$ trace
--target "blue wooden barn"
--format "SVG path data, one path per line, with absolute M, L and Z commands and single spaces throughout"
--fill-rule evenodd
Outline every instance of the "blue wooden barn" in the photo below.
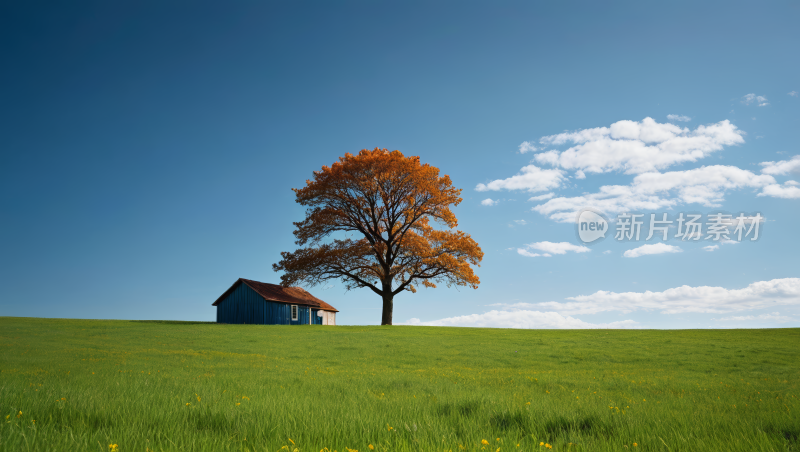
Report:
M 295 325 L 307 324 L 328 325 L 335 325 L 335 318 L 338 310 L 299 287 L 287 287 L 240 278 L 211 305 L 217 307 L 217 322 L 232 324 L 272 324 Z

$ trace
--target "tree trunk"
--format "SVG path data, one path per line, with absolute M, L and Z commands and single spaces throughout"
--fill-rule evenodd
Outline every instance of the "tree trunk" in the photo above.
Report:
M 388 289 L 385 285 L 382 297 L 383 302 L 382 321 L 381 325 L 392 325 L 393 303 L 393 295 L 391 292 L 391 285 Z

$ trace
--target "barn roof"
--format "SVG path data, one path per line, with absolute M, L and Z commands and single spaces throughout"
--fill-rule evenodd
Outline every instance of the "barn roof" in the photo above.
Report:
M 249 287 L 267 301 L 286 303 L 313 307 L 324 311 L 339 312 L 334 307 L 310 294 L 310 293 L 299 287 L 290 287 L 286 288 L 279 285 L 271 284 L 240 278 L 211 305 L 216 306 L 241 284 L 243 283 Z

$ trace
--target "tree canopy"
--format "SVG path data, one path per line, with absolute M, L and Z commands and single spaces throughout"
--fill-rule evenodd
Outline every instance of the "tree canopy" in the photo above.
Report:
M 282 252 L 282 261 L 272 266 L 275 271 L 283 271 L 280 284 L 287 286 L 302 284 L 315 285 L 331 280 L 341 280 L 348 289 L 367 287 L 383 298 L 382 325 L 392 325 L 393 297 L 403 291 L 415 292 L 418 286 L 436 288 L 436 283 L 477 288 L 480 282 L 471 265 L 479 266 L 483 253 L 477 243 L 466 233 L 456 230 L 457 219 L 449 207 L 459 205 L 461 190 L 453 187 L 448 175 L 440 177 L 438 168 L 421 163 L 418 156 L 405 157 L 401 152 L 376 148 L 372 150 L 365 149 L 354 155 L 349 153 L 330 166 L 323 166 L 303 188 L 293 189 L 298 203 L 307 207 L 305 219 L 294 223 L 296 244 L 301 247 L 293 252 Z M 444 227 L 436 229 L 433 224 Z

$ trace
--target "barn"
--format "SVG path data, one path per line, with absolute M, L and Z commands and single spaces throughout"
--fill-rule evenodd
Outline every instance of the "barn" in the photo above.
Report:
M 241 324 L 270 324 L 293 325 L 311 324 L 322 325 L 335 325 L 337 309 L 298 287 L 287 287 L 240 278 L 211 305 L 217 307 L 216 323 Z

